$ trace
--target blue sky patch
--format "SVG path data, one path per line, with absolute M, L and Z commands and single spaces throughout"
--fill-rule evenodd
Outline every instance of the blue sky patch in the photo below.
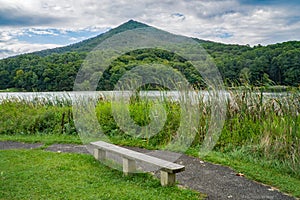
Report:
M 233 34 L 226 32 L 224 33 L 217 34 L 217 37 L 222 38 L 228 38 L 233 37 Z
M 88 38 L 93 37 L 101 33 L 103 31 L 97 32 L 93 31 L 89 29 L 76 31 L 72 31 L 68 30 L 66 31 L 58 29 L 26 29 L 21 36 L 17 36 L 17 40 L 21 41 L 33 43 L 46 44 L 52 43 L 53 44 L 63 45 L 70 44 L 72 43 L 81 41 Z

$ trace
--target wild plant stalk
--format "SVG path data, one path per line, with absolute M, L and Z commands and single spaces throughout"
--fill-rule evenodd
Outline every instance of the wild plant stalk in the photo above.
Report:
M 215 150 L 226 152 L 233 151 L 237 149 L 244 149 L 244 152 L 258 159 L 264 159 L 284 163 L 300 178 L 300 130 L 299 126 L 300 122 L 300 94 L 299 90 L 289 92 L 276 96 L 271 96 L 261 92 L 253 90 L 249 87 L 242 90 L 229 91 L 230 97 L 227 101 L 227 108 L 225 124 L 219 139 L 215 147 Z M 0 105 L 0 134 L 77 134 L 72 114 L 72 109 L 70 102 L 59 99 L 53 101 L 41 100 L 28 101 L 16 98 L 17 99 L 3 100 Z M 95 110 L 98 121 L 105 135 L 113 140 L 118 141 L 130 145 L 136 145 L 151 148 L 162 148 L 178 137 L 176 133 L 180 125 L 181 114 L 181 105 L 176 101 L 164 96 L 163 99 L 163 106 L 158 109 L 164 109 L 166 116 L 166 120 L 161 130 L 156 134 L 150 137 L 140 138 L 122 131 L 112 115 L 111 101 L 100 99 L 97 103 Z M 212 102 L 206 99 L 205 93 L 199 93 L 198 97 L 199 105 L 199 125 L 192 146 L 199 147 L 203 142 L 208 130 L 211 118 Z M 130 116 L 136 124 L 142 126 L 150 123 L 149 112 L 153 103 L 140 99 L 132 99 L 129 106 Z
M 250 147 L 250 151 L 258 157 L 263 157 L 272 160 L 277 160 L 283 163 L 287 162 L 295 172 L 300 170 L 300 131 L 299 127 L 300 109 L 299 105 L 300 95 L 299 91 L 288 92 L 282 96 L 268 96 L 261 92 L 249 90 L 231 92 L 231 97 L 228 103 L 227 118 L 219 144 L 220 144 L 219 148 L 225 148 L 229 145 L 238 148 L 244 146 Z

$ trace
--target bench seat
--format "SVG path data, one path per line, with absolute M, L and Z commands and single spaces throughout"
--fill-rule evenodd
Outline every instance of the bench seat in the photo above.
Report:
M 126 176 L 136 171 L 136 161 L 140 161 L 156 166 L 160 168 L 161 176 L 161 184 L 164 186 L 170 185 L 174 185 L 176 180 L 175 174 L 185 170 L 185 166 L 171 162 L 158 158 L 151 156 L 138 152 L 121 147 L 116 145 L 101 141 L 96 141 L 98 142 L 93 142 L 89 143 L 93 146 L 94 152 L 94 157 L 98 160 L 102 161 L 106 160 L 106 152 L 117 154 L 123 158 L 123 171 Z

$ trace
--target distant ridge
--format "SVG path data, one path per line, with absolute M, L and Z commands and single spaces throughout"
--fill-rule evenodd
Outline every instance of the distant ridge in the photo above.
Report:
M 33 52 L 33 54 L 41 56 L 45 56 L 49 55 L 53 53 L 57 53 L 76 52 L 88 52 L 90 51 L 98 45 L 99 45 L 99 43 L 112 36 L 115 34 L 123 32 L 128 30 L 132 30 L 138 28 L 151 27 L 143 23 L 132 20 L 130 20 L 126 22 L 117 27 L 110 30 L 95 37 L 90 38 L 77 43 L 76 43 L 62 47 L 55 48 L 51 49 L 42 50 L 42 51 Z
M 113 28 L 106 32 L 82 41 L 72 44 L 60 47 L 38 51 L 35 52 L 22 54 L 9 57 L 10 58 L 31 54 L 29 55 L 35 55 L 43 57 L 56 53 L 57 54 L 62 54 L 70 52 L 87 53 L 94 49 L 98 45 L 103 41 L 108 38 L 114 35 L 125 31 L 132 30 L 139 28 L 152 27 L 148 25 L 131 19 L 115 28 Z M 220 54 L 224 53 L 224 49 L 229 49 L 233 50 L 232 55 L 237 55 L 233 52 L 241 48 L 246 50 L 255 49 L 257 46 L 251 47 L 249 45 L 233 44 L 228 44 L 217 42 L 190 37 L 197 42 L 201 44 L 208 53 L 212 53 L 219 52 Z M 272 44 L 265 46 L 258 45 L 258 47 L 270 47 L 275 48 L 279 46 L 283 46 L 291 44 L 293 46 L 300 46 L 300 41 L 288 41 L 282 43 Z
M 102 42 L 111 37 L 122 32 L 139 28 L 145 28 L 150 27 L 152 31 L 164 31 L 133 20 L 130 20 L 125 23 L 95 37 L 73 44 L 67 46 L 14 56 L 8 58 L 0 59 L 0 90 L 12 89 L 19 91 L 69 91 L 73 89 L 74 82 L 76 75 L 87 55 Z M 215 63 L 221 74 L 224 81 L 227 86 L 239 86 L 245 84 L 253 86 L 266 87 L 277 85 L 278 86 L 294 86 L 300 88 L 300 41 L 291 41 L 264 46 L 259 45 L 252 47 L 248 45 L 227 44 L 204 40 L 196 38 L 192 38 L 213 58 Z M 184 74 L 191 83 L 201 83 L 201 77 L 194 74 L 192 68 L 168 53 L 158 49 L 146 49 L 139 52 L 133 52 L 130 54 L 131 60 L 124 60 L 116 62 L 116 69 L 120 69 L 126 66 L 130 62 L 131 67 L 140 62 L 145 62 L 160 61 L 163 59 L 174 58 L 168 61 L 172 67 Z M 112 85 L 122 71 L 115 70 L 109 71 L 107 71 L 105 82 L 100 84 L 103 90 L 111 90 Z M 143 58 L 149 57 L 148 60 Z M 82 87 L 85 90 L 84 84 Z

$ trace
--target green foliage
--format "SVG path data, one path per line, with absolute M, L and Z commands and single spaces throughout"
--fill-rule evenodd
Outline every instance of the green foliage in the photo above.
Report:
M 215 150 L 228 154 L 235 151 L 240 148 L 244 148 L 245 155 L 250 154 L 253 159 L 264 160 L 272 163 L 277 162 L 287 174 L 292 174 L 292 176 L 300 178 L 300 131 L 299 126 L 300 114 L 300 109 L 299 105 L 300 95 L 299 91 L 289 92 L 283 97 L 269 97 L 265 96 L 259 91 L 254 92 L 250 90 L 246 90 L 242 91 L 236 91 L 231 94 L 234 100 L 229 103 L 227 113 L 227 118 L 221 135 Z M 276 168 L 277 163 L 269 166 L 271 168 Z
M 299 105 L 300 99 L 299 91 L 294 91 L 288 92 L 284 97 L 266 97 L 263 92 L 249 90 L 239 91 L 231 91 L 231 98 L 228 102 L 227 111 L 227 117 L 220 137 L 215 147 L 216 151 L 225 152 L 246 146 L 252 146 L 249 150 L 259 159 L 276 160 L 282 163 L 289 163 L 290 169 L 290 173 L 300 177 L 300 140 L 299 117 L 300 109 Z M 75 135 L 77 134 L 72 115 L 72 110 L 68 103 L 64 104 L 57 104 L 42 102 L 29 102 L 13 100 L 3 101 L 0 107 L 0 115 L 2 116 L 0 120 L 0 134 L 4 135 L 37 134 L 50 134 Z M 176 132 L 180 124 L 181 112 L 179 103 L 166 100 L 162 108 L 166 113 L 166 121 L 161 129 L 157 134 L 151 135 L 139 135 L 134 128 L 129 128 L 125 130 L 119 127 L 112 112 L 111 101 L 99 100 L 96 109 L 97 118 L 104 132 L 110 139 L 113 142 L 125 145 L 132 145 L 154 149 L 165 147 L 170 141 L 175 140 L 177 136 Z M 152 122 L 149 117 L 149 112 L 153 106 L 153 102 L 133 98 L 128 105 L 130 113 L 130 117 L 136 125 L 143 126 L 147 125 Z M 198 130 L 191 147 L 199 147 L 205 137 L 209 126 L 210 118 L 211 102 L 200 99 L 199 109 L 201 113 Z M 118 104 L 114 105 L 115 113 L 121 113 L 124 109 Z M 128 124 L 126 119 L 119 118 L 124 124 Z
M 146 136 L 144 137 L 139 137 L 133 128 L 131 132 L 124 132 L 118 125 L 114 119 L 111 108 L 111 102 L 101 102 L 97 105 L 96 109 L 98 120 L 105 134 L 110 137 L 111 140 L 126 145 L 134 144 L 136 146 L 151 148 L 155 148 L 162 147 L 169 143 L 173 138 L 176 134 L 176 131 L 179 125 L 180 115 L 180 105 L 176 103 L 167 102 L 164 104 L 164 108 L 167 114 L 167 118 L 165 123 L 162 129 L 158 133 L 151 137 Z M 137 125 L 144 126 L 150 123 L 149 115 L 149 110 L 153 104 L 146 101 L 132 101 L 129 106 L 130 116 L 134 121 Z M 115 108 L 117 113 L 122 112 L 122 107 L 117 105 Z
M 0 61 L 0 90 L 11 88 L 16 88 L 20 90 L 29 91 L 67 91 L 72 90 L 74 83 L 75 78 L 78 71 L 85 56 L 85 53 L 74 53 L 58 54 L 53 54 L 49 56 L 43 57 L 31 54 L 23 55 L 11 58 L 5 59 Z
M 285 191 L 294 193 L 299 196 L 299 190 L 292 187 L 286 187 L 282 180 L 286 176 L 292 176 L 291 181 L 300 180 L 300 130 L 299 126 L 300 118 L 300 95 L 299 90 L 289 91 L 281 97 L 273 97 L 250 88 L 245 88 L 242 90 L 231 91 L 231 97 L 228 101 L 227 112 L 227 117 L 220 137 L 216 145 L 214 150 L 225 156 L 227 160 L 243 163 L 243 167 L 237 168 L 247 171 L 252 178 L 269 183 L 275 183 L 276 186 L 284 188 Z M 72 117 L 70 104 L 67 102 L 62 102 L 50 103 L 46 101 L 40 102 L 29 102 L 17 100 L 9 100 L 1 103 L 0 107 L 0 132 L 1 138 L 12 139 L 14 138 L 21 141 L 43 141 L 52 134 L 64 136 L 50 138 L 52 142 L 60 140 L 65 141 L 70 141 L 78 143 L 78 139 L 72 138 L 77 135 Z M 112 113 L 112 106 L 110 101 L 103 100 L 99 100 L 96 109 L 97 118 L 104 132 L 113 143 L 132 146 L 138 146 L 153 149 L 164 148 L 171 140 L 176 139 L 176 132 L 179 126 L 181 114 L 179 104 L 171 101 L 165 101 L 163 108 L 166 111 L 167 119 L 163 127 L 158 134 L 148 137 L 139 137 L 133 132 L 127 132 L 120 128 L 116 122 Z M 199 107 L 201 115 L 197 134 L 188 153 L 195 152 L 191 154 L 198 156 L 198 151 L 206 134 L 209 124 L 210 118 L 211 102 L 204 102 L 204 99 L 200 99 Z M 138 125 L 146 125 L 150 123 L 149 112 L 154 102 L 142 100 L 138 98 L 132 98 L 128 105 L 131 119 Z M 255 178 L 255 172 L 246 166 L 258 165 L 265 171 L 274 170 L 278 173 L 278 183 L 276 179 L 265 177 L 261 174 Z M 117 113 L 121 112 L 122 106 L 118 105 L 113 105 Z M 230 162 L 229 165 L 237 167 L 239 164 Z M 36 137 L 30 137 L 34 135 L 45 138 L 40 140 Z M 71 138 L 65 136 L 72 135 Z
M 76 134 L 76 130 L 74 125 L 72 112 L 72 108 L 68 106 L 53 105 L 43 102 L 28 102 L 24 100 L 7 100 L 0 103 L 0 115 L 2 116 L 0 120 L 0 134 L 52 134 Z
M 134 51 L 126 53 L 118 58 L 112 62 L 108 69 L 103 72 L 103 76 L 99 81 L 97 90 L 113 90 L 115 85 L 122 76 L 127 72 L 135 67 L 139 66 L 143 66 L 148 73 L 150 71 L 146 69 L 148 64 L 160 64 L 165 65 L 175 70 L 185 76 L 189 83 L 195 87 L 204 87 L 204 84 L 199 73 L 192 65 L 183 58 L 173 53 L 164 50 L 158 49 L 139 49 Z M 163 73 L 165 77 L 172 77 L 169 70 L 166 70 L 160 73 Z M 137 79 L 142 78 L 140 74 L 136 74 L 131 72 L 130 76 L 137 78 Z M 147 76 L 155 76 L 155 70 L 153 74 L 147 74 Z M 151 88 L 155 88 L 154 84 Z M 153 68 L 154 66 L 150 66 Z
M 0 90 L 15 88 L 22 91 L 69 91 L 73 89 L 74 81 L 80 67 L 87 54 L 103 41 L 115 34 L 128 30 L 133 30 L 139 28 L 147 27 L 147 25 L 139 23 L 132 20 L 120 26 L 96 37 L 74 44 L 65 47 L 52 49 L 13 57 L 0 60 Z M 227 86 L 236 86 L 249 84 L 255 86 L 264 86 L 281 85 L 299 87 L 300 83 L 300 41 L 293 41 L 263 46 L 260 45 L 252 47 L 245 45 L 230 45 L 195 39 L 207 52 L 213 59 L 222 76 L 224 81 Z M 171 67 L 184 75 L 191 85 L 203 88 L 205 84 L 198 73 L 193 66 L 184 59 L 173 53 L 164 51 L 159 49 L 142 49 L 127 53 L 114 60 L 104 74 L 98 86 L 98 90 L 112 90 L 115 84 L 124 73 L 129 70 L 138 65 L 158 63 Z M 93 78 L 102 76 L 102 74 L 95 70 L 96 64 L 91 65 L 91 71 L 94 71 Z M 90 77 L 83 77 L 84 82 L 82 86 L 83 90 L 88 88 Z

